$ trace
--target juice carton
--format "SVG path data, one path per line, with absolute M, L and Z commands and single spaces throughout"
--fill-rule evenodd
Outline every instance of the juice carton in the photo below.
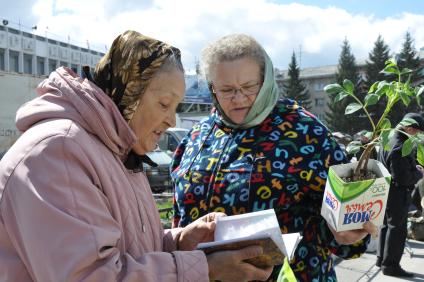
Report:
M 342 231 L 360 229 L 366 221 L 372 221 L 377 227 L 382 225 L 385 213 L 387 199 L 391 180 L 391 176 L 383 164 L 375 160 L 370 159 L 368 163 L 368 169 L 376 174 L 377 178 L 361 181 L 345 183 L 342 178 L 351 174 L 352 170 L 356 167 L 357 163 L 351 163 L 332 166 L 330 167 L 324 193 L 321 214 L 332 227 L 337 231 Z

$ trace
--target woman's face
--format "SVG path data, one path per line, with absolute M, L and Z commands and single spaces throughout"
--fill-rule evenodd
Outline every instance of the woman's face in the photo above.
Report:
M 183 99 L 185 91 L 185 85 L 184 76 L 181 71 L 175 70 L 170 72 L 162 72 L 153 77 L 141 98 L 140 103 L 129 124 L 130 128 L 135 132 L 137 139 L 137 143 L 132 147 L 136 154 L 142 155 L 155 149 L 159 139 L 166 129 L 175 126 L 175 121 L 176 109 L 178 105 Z
M 259 64 L 254 60 L 250 58 L 243 58 L 232 61 L 225 61 L 217 64 L 212 74 L 212 86 L 217 100 L 225 114 L 235 123 L 238 124 L 242 123 L 251 108 L 262 85 L 262 79 Z

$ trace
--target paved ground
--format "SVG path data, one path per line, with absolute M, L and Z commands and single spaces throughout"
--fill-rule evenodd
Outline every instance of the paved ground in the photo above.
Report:
M 408 271 L 416 274 L 414 278 L 410 279 L 402 279 L 383 275 L 382 271 L 377 267 L 375 266 L 376 258 L 376 252 L 366 253 L 358 259 L 350 260 L 340 260 L 336 261 L 336 271 L 339 282 L 369 281 L 376 282 L 408 281 L 424 281 L 424 242 L 420 241 L 408 240 L 409 249 L 405 249 L 401 262 L 401 266 Z

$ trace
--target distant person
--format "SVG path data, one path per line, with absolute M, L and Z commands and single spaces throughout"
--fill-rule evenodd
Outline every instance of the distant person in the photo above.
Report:
M 401 258 L 404 250 L 405 242 L 407 235 L 407 221 L 408 213 L 411 202 L 411 192 L 414 188 L 415 184 L 423 177 L 424 169 L 416 163 L 415 157 L 412 153 L 406 156 L 402 156 L 402 147 L 408 136 L 400 132 L 396 133 L 391 141 L 391 149 L 388 151 L 380 149 L 378 155 L 378 160 L 382 162 L 391 174 L 392 178 L 390 186 L 385 215 L 383 224 L 380 229 L 379 241 L 376 265 L 381 268 L 384 275 L 399 277 L 413 277 L 415 274 L 405 271 L 400 265 Z M 414 119 L 416 123 L 399 128 L 409 135 L 415 135 L 424 130 L 424 119 L 418 113 L 408 113 L 403 117 Z
M 262 254 L 263 250 L 258 246 L 251 246 L 235 251 L 221 251 L 208 255 L 196 249 L 197 243 L 213 240 L 215 218 L 223 213 L 210 213 L 184 228 L 164 231 L 143 167 L 148 158 L 146 153 L 155 149 L 158 140 L 167 128 L 175 126 L 176 108 L 183 99 L 185 91 L 184 73 L 179 50 L 165 43 L 128 30 L 116 38 L 107 54 L 99 61 L 94 76 L 95 84 L 76 76 L 74 72 L 62 67 L 53 72 L 37 89 L 39 97 L 23 105 L 17 112 L 17 128 L 24 132 L 0 162 L 0 281 L 182 281 L 200 281 L 219 280 L 228 281 L 265 280 L 270 274 L 272 269 L 259 269 L 242 261 Z
M 93 81 L 92 74 L 91 76 L 90 66 L 85 65 L 85 66 L 82 67 L 82 71 L 81 76 L 84 80 L 85 78 L 88 79 L 89 81 Z
M 411 201 L 414 206 L 415 206 L 416 210 L 414 214 L 412 215 L 415 217 L 420 217 L 424 215 L 423 213 L 424 203 L 424 180 L 423 178 L 418 181 L 418 182 L 413 190 L 411 194 Z

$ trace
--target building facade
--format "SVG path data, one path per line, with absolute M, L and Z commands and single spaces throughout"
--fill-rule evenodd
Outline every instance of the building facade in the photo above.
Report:
M 328 94 L 324 92 L 324 87 L 329 84 L 334 83 L 336 79 L 337 65 L 330 66 L 316 67 L 302 69 L 300 72 L 300 78 L 309 93 L 311 102 L 311 107 L 310 112 L 317 116 L 320 120 L 325 121 L 325 114 L 328 110 L 328 105 L 327 105 L 330 101 Z M 288 79 L 288 70 L 276 70 L 276 78 L 280 91 L 280 95 L 283 97 L 282 86 Z
M 51 39 L 13 28 L 4 25 L 0 27 L 0 71 L 25 74 L 37 76 L 46 76 L 60 66 L 65 66 L 73 69 L 76 73 L 81 74 L 81 67 L 87 65 L 93 70 L 97 63 L 104 54 L 95 50 L 91 50 L 67 43 Z

